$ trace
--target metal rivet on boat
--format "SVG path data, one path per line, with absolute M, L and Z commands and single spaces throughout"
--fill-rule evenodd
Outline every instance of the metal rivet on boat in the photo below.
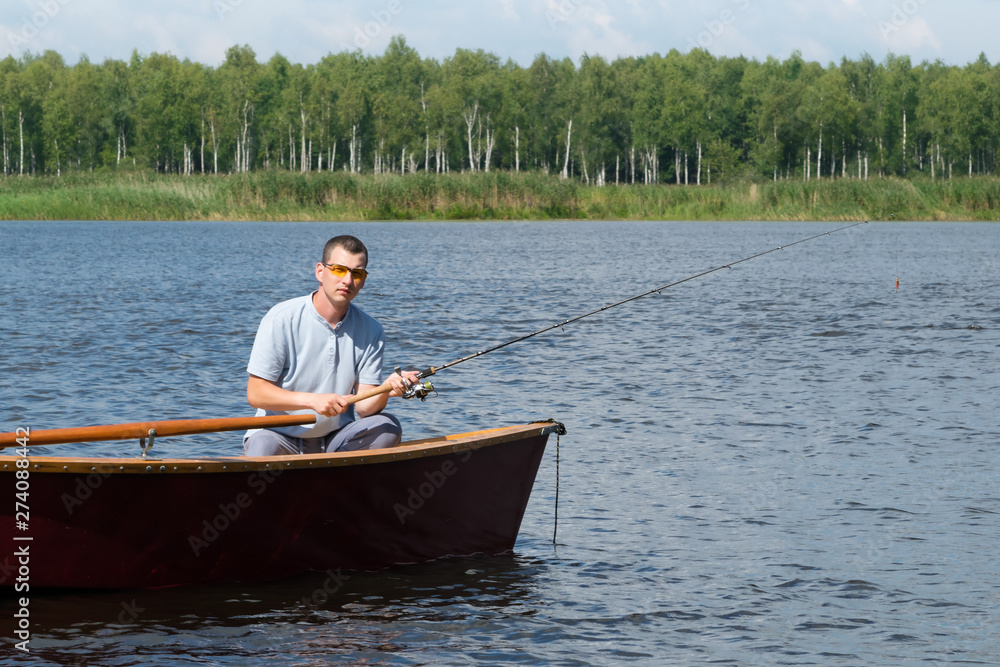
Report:
M 173 469 L 175 471 L 179 470 L 178 469 L 177 466 L 174 466 Z
M 227 468 L 228 467 L 224 465 L 223 468 L 223 470 L 226 470 Z
M 198 466 L 197 470 L 202 472 L 203 468 L 202 466 Z
M 160 472 L 164 472 L 166 471 L 166 467 L 164 466 L 160 466 Z
M 64 472 L 66 470 L 68 470 L 68 466 L 64 466 L 63 468 Z
M 146 472 L 151 472 L 152 470 L 151 466 L 147 466 L 146 468 Z

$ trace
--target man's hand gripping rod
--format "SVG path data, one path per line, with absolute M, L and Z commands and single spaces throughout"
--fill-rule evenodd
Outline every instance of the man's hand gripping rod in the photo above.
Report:
M 418 382 L 412 382 L 403 377 L 403 372 L 400 366 L 394 368 L 395 373 L 402 378 L 406 389 L 402 395 L 403 399 L 419 398 L 423 403 L 429 395 L 438 395 L 430 381 L 420 382 L 419 380 L 429 375 L 433 374 L 433 369 L 428 369 L 432 371 L 424 376 L 425 371 L 418 374 L 417 378 Z

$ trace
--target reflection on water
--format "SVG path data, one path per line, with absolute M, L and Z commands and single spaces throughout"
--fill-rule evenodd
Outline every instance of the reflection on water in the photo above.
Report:
M 57 662 L 68 652 L 100 655 L 101 664 L 125 664 L 137 654 L 158 655 L 171 646 L 191 659 L 246 658 L 292 663 L 332 655 L 376 654 L 428 651 L 451 640 L 474 616 L 477 627 L 507 627 L 518 617 L 530 618 L 544 601 L 538 595 L 536 580 L 547 568 L 543 561 L 510 554 L 502 556 L 450 559 L 374 573 L 333 571 L 296 577 L 251 587 L 233 584 L 154 590 L 49 592 L 35 598 L 31 611 L 33 626 L 32 656 Z
M 320 573 L 279 582 L 148 591 L 32 593 L 33 650 L 16 664 L 495 664 L 513 662 L 553 664 L 905 664 L 921 661 L 994 663 L 1000 641 L 1000 580 L 993 557 L 1000 524 L 999 440 L 1000 229 L 998 225 L 877 223 L 787 249 L 455 367 L 435 378 L 440 397 L 392 406 L 413 438 L 555 417 L 570 430 L 561 443 L 558 545 L 551 542 L 556 483 L 553 446 L 546 453 L 514 555 L 442 561 L 376 573 Z M 228 223 L 1 223 L 0 429 L 43 428 L 143 420 L 247 415 L 244 368 L 258 320 L 273 303 L 311 290 L 311 266 L 325 239 L 340 232 L 363 236 L 372 251 L 371 276 L 358 303 L 387 326 L 389 365 L 435 366 L 642 291 L 818 232 L 820 223 L 555 223 L 232 224 Z M 220 434 L 157 440 L 158 455 L 238 454 L 238 437 Z M 51 452 L 137 453 L 137 442 L 49 447 Z M 9 597 L 0 602 L 0 617 L 16 608 Z M 151 522 L 170 507 L 148 508 Z

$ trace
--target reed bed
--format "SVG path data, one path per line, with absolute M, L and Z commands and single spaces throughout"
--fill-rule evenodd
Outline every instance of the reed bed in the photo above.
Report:
M 168 175 L 136 170 L 132 172 L 73 173 L 59 177 L 0 177 L 0 219 L 41 220 L 293 220 L 314 221 L 395 220 L 599 219 L 698 220 L 827 220 L 844 221 L 889 218 L 916 220 L 1000 220 L 1000 178 L 980 177 L 932 181 L 925 179 L 822 180 L 743 183 L 728 186 L 628 185 L 590 186 L 538 172 L 504 172 L 448 174 L 360 175 L 343 172 L 299 173 L 264 171 L 231 175 Z

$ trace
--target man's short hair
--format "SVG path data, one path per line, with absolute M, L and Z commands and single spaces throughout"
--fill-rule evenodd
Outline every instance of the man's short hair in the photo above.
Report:
M 368 251 L 362 240 L 350 235 L 340 235 L 330 239 L 325 245 L 322 254 L 322 261 L 326 263 L 334 249 L 339 247 L 351 254 L 363 254 L 366 267 L 368 262 Z

